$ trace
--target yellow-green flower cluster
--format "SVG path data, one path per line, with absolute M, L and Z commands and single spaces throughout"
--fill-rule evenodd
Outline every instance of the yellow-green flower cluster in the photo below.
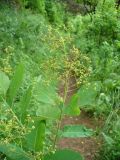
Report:
M 1 143 L 9 143 L 17 141 L 17 142 L 21 143 L 22 139 L 24 139 L 25 135 L 31 132 L 31 129 L 26 125 L 23 125 L 16 115 L 10 107 L 4 108 L 5 107 L 4 104 L 1 104 L 0 107 L 0 131 L 1 139 Z M 30 121 L 32 124 L 32 120 L 30 117 L 26 119 L 26 124 L 28 124 Z M 34 127 L 34 122 L 33 125 Z
M 2 59 L 0 60 L 2 64 L 0 67 L 0 70 L 6 73 L 7 74 L 11 75 L 12 71 L 13 71 L 11 66 L 10 61 L 12 57 L 14 54 L 14 48 L 11 46 L 9 46 L 5 48 L 4 51 L 4 55 L 5 53 L 4 58 L 0 58 Z

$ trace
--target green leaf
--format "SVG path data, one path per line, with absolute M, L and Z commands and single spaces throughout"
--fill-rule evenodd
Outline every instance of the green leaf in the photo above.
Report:
M 20 100 L 20 105 L 19 106 L 21 110 L 20 109 L 21 113 L 21 118 L 20 116 L 21 120 L 21 121 L 23 124 L 27 113 L 27 109 L 29 106 L 32 94 L 32 86 L 30 86 L 27 90 L 24 96 L 23 95 L 21 102 Z
M 97 96 L 97 95 L 100 91 L 101 87 L 101 82 L 97 81 L 99 82 L 95 81 L 97 82 L 92 82 L 89 84 L 83 85 L 80 89 L 77 94 L 78 94 L 79 98 L 79 104 L 80 106 L 93 105 Z
M 78 95 L 73 95 L 68 105 L 66 106 L 65 106 L 64 110 L 64 114 L 68 115 L 69 116 L 76 116 L 80 115 L 80 109 L 78 103 Z
M 92 136 L 94 132 L 93 131 L 92 129 L 87 129 L 85 126 L 81 125 L 67 125 L 65 126 L 64 127 L 62 133 L 62 137 L 75 138 L 87 137 Z
M 42 118 L 45 119 L 58 119 L 60 115 L 60 109 L 56 106 L 51 106 L 47 104 L 44 104 L 40 103 L 36 112 L 36 114 L 37 116 Z
M 13 160 L 34 160 L 32 158 L 28 156 L 26 152 L 25 152 L 20 148 L 12 144 L 1 144 L 0 142 L 0 152 L 4 154 L 9 158 Z
M 5 96 L 7 91 L 9 87 L 10 81 L 8 77 L 5 73 L 0 71 L 0 95 Z
M 84 159 L 80 154 L 80 153 L 70 150 L 66 149 L 62 149 L 64 150 L 59 150 L 54 153 L 56 154 L 50 154 L 45 156 L 44 160 L 84 160 Z
M 57 108 L 58 102 L 58 95 L 56 91 L 56 88 L 52 85 L 48 85 L 50 86 L 45 85 L 41 82 L 39 82 L 36 86 L 34 92 L 34 96 L 35 100 L 37 103 L 37 107 L 38 109 L 36 111 L 36 115 L 39 117 L 41 117 L 45 119 L 55 119 L 59 118 L 60 114 L 60 110 L 58 106 Z
M 114 86 L 114 80 L 110 79 L 106 79 L 103 83 L 104 83 L 104 87 L 105 85 L 108 89 L 112 89 Z
M 11 106 L 13 102 L 15 97 L 16 97 L 17 92 L 21 85 L 23 80 L 24 72 L 24 68 L 23 64 L 19 64 L 16 69 L 15 73 L 12 79 L 8 90 L 7 97 L 7 101 L 10 106 Z
M 27 144 L 28 148 L 34 151 L 37 151 L 38 152 L 43 150 L 43 144 L 45 140 L 45 135 L 46 121 L 44 120 L 40 120 L 42 121 L 36 121 L 34 125 L 35 125 L 35 129 L 33 129 L 31 133 L 28 135 L 26 137 Z
M 35 99 L 39 102 L 46 104 L 52 105 L 56 105 L 56 101 L 58 100 L 58 96 L 56 90 L 56 89 L 52 84 L 50 85 L 49 86 L 44 84 L 40 81 L 39 84 L 38 82 L 34 90 Z
M 43 120 L 39 122 L 36 129 L 36 136 L 35 147 L 35 151 L 37 151 L 38 152 L 43 150 L 43 146 L 45 139 L 45 134 L 46 122 L 47 121 Z

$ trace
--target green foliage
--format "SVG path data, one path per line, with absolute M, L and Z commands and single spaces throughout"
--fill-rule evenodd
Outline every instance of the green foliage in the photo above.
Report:
M 119 101 L 119 89 L 120 83 L 118 79 L 119 79 L 119 75 L 120 69 L 119 71 L 120 66 L 119 47 L 117 47 L 116 42 L 118 45 L 119 41 L 119 11 L 117 10 L 115 4 L 117 3 L 113 0 L 110 1 L 108 0 L 105 1 L 101 0 L 98 3 L 94 14 L 88 14 L 84 16 L 78 15 L 71 21 L 73 22 L 68 24 L 69 30 L 74 34 L 76 38 L 75 43 L 76 41 L 76 46 L 81 49 L 81 51 L 89 54 L 91 58 L 91 76 L 89 80 L 88 79 L 88 83 L 92 81 L 100 81 L 101 85 L 101 87 L 100 91 L 97 96 L 97 102 L 90 106 L 85 106 L 88 110 L 92 110 L 92 112 L 94 111 L 96 115 L 106 114 L 108 115 L 112 109 L 118 107 L 120 102 Z M 91 95 L 89 94 L 87 99 L 88 100 Z M 84 97 L 84 94 L 82 94 L 82 97 Z M 87 103 L 87 101 L 86 102 L 84 98 L 85 103 Z M 111 76 L 111 75 L 115 75 L 116 76 Z
M 81 51 L 89 54 L 91 58 L 91 74 L 90 78 L 87 83 L 91 85 L 84 84 L 86 85 L 81 86 L 78 92 L 79 102 L 81 104 L 81 108 L 88 111 L 94 113 L 97 117 L 99 114 L 100 118 L 104 115 L 106 118 L 105 127 L 103 127 L 104 137 L 103 144 L 101 147 L 99 154 L 96 158 L 96 160 L 100 159 L 101 160 L 113 160 L 120 159 L 120 154 L 119 129 L 118 125 L 119 121 L 120 94 L 120 83 L 119 79 L 120 68 L 119 43 L 120 38 L 119 33 L 120 29 L 119 12 L 116 8 L 116 1 L 112 0 L 101 0 L 97 2 L 93 8 L 95 7 L 94 14 L 90 13 L 84 16 L 78 15 L 71 20 L 68 24 L 68 29 L 76 38 L 75 42 L 77 47 L 80 48 Z M 95 88 L 91 84 L 96 81 L 99 81 L 100 83 L 98 91 L 93 89 Z M 119 114 L 114 114 L 117 110 Z M 84 1 L 87 5 L 88 1 Z M 95 3 L 93 1 L 89 1 L 91 3 Z M 80 0 L 79 3 L 84 2 Z
M 69 116 L 79 116 L 80 114 L 80 108 L 78 102 L 78 97 L 75 93 L 74 97 L 73 95 L 68 105 L 66 106 L 65 106 L 64 110 L 64 114 L 68 115 Z
M 9 78 L 4 74 L 6 73 L 0 72 L 0 100 L 2 96 L 5 96 L 9 86 L 10 82 Z
M 111 160 L 115 160 L 120 158 L 120 131 L 119 133 L 120 127 L 120 123 L 119 108 L 118 110 L 112 111 L 110 115 L 108 117 L 106 121 L 104 129 L 103 138 L 104 142 L 101 148 L 98 156 L 96 156 L 96 160 L 109 160 L 107 159 Z
M 38 152 L 42 155 L 39 156 L 43 155 L 41 153 L 43 152 L 43 148 L 45 140 L 45 132 L 46 124 L 45 120 L 38 120 L 40 121 L 36 121 L 34 124 L 33 130 L 27 135 L 26 136 L 25 138 L 26 144 L 25 148 L 26 147 L 30 150 L 35 151 L 33 152 Z
M 28 106 L 29 108 L 31 98 L 32 96 L 32 86 L 30 86 L 27 90 L 25 94 L 26 95 L 23 95 L 22 99 L 21 99 L 19 107 L 20 109 L 21 114 L 20 118 L 22 123 L 24 123 L 26 117 Z
M 3 153 L 8 156 L 8 158 L 12 159 L 13 160 L 31 160 L 33 159 L 29 157 L 22 149 L 18 147 L 13 144 L 0 144 L 0 152 Z
M 53 154 L 45 156 L 44 160 L 66 160 L 67 159 L 74 160 L 78 159 L 76 160 L 84 160 L 84 158 L 78 153 L 77 152 L 65 149 L 64 150 L 60 150 L 56 151 L 56 153 L 52 155 Z
M 7 94 L 7 98 L 8 96 L 7 101 L 10 106 L 12 106 L 12 104 L 16 96 L 17 92 L 20 87 L 23 80 L 24 72 L 24 68 L 23 64 L 20 64 L 16 69 L 13 79 L 12 78 Z
M 59 106 L 59 101 L 58 96 L 56 92 L 56 89 L 54 85 L 50 85 L 46 86 L 46 84 L 45 84 L 41 81 L 37 83 L 34 90 L 34 99 L 35 103 L 34 103 L 37 108 L 36 113 L 37 116 L 40 117 L 44 118 L 45 119 L 57 119 L 60 115 L 60 110 L 57 105 L 58 104 Z
M 43 14 L 41 15 L 47 16 L 49 21 L 55 24 L 57 24 L 62 25 L 64 21 L 65 9 L 64 11 L 63 2 L 61 5 L 61 3 L 57 1 L 57 2 L 54 0 L 50 1 L 52 0 L 34 0 L 36 1 L 28 0 L 22 0 L 22 2 L 20 1 L 16 2 L 22 7 L 29 8 L 31 8 L 35 10 L 39 12 L 37 13 Z
M 91 129 L 87 129 L 85 126 L 79 125 L 67 125 L 69 126 L 64 126 L 62 136 L 65 137 L 75 138 L 88 137 L 93 135 L 93 131 Z
M 40 13 L 44 14 L 45 12 L 45 0 L 36 0 L 36 7 L 39 9 Z
M 46 126 L 44 119 L 43 121 L 39 121 L 36 129 L 37 133 L 36 131 L 36 136 L 35 141 L 36 139 L 35 146 L 35 151 L 37 151 L 38 152 L 43 150 L 43 147 L 45 139 L 45 124 Z
M 0 37 L 4 37 L 4 39 L 1 38 L 0 41 L 1 42 L 0 49 L 1 54 L 0 61 L 0 67 L 2 71 L 10 75 L 12 71 L 19 62 L 23 61 L 26 69 L 27 67 L 27 75 L 25 75 L 26 79 L 31 75 L 35 75 L 39 73 L 40 73 L 40 64 L 42 59 L 43 61 L 43 57 L 45 58 L 44 54 L 49 53 L 48 48 L 43 45 L 42 41 L 44 33 L 47 31 L 47 24 L 42 16 L 37 14 L 32 14 L 28 11 L 19 13 L 19 12 L 16 13 L 14 9 L 12 10 L 9 8 L 6 9 L 6 14 L 3 7 L 2 9 L 1 7 L 0 18 L 1 19 L 0 28 L 1 28 Z M 30 66 L 32 65 L 36 68 L 36 72 L 33 72 L 33 68 Z M 32 62 L 34 54 L 35 55 L 36 55 L 34 59 Z M 7 13 L 11 14 L 9 15 L 9 17 Z M 6 17 L 5 19 L 2 17 Z
M 97 82 L 92 82 L 88 84 L 83 85 L 79 90 L 77 94 L 78 94 L 79 98 L 79 105 L 82 107 L 89 106 L 92 105 L 90 106 L 94 105 L 95 101 L 96 103 L 96 98 L 100 91 L 101 87 L 101 83 L 98 81 L 99 82 L 95 81 Z
M 61 130 L 61 121 L 64 116 L 79 116 L 80 109 L 90 111 L 96 115 L 108 115 L 105 125 L 102 132 L 104 143 L 100 152 L 100 160 L 115 160 L 120 158 L 120 141 L 119 127 L 120 87 L 120 58 L 119 54 L 120 48 L 120 33 L 119 10 L 116 8 L 114 0 L 102 0 L 98 1 L 90 0 L 85 1 L 81 0 L 76 2 L 83 4 L 89 9 L 88 14 L 65 17 L 66 13 L 64 9 L 63 3 L 50 0 L 30 0 L 18 1 L 16 0 L 6 4 L 12 3 L 10 7 L 2 5 L 0 7 L 0 94 L 0 137 L 1 141 L 0 148 L 0 158 L 13 159 L 33 159 L 38 160 L 42 159 L 57 160 L 72 159 L 83 159 L 79 154 L 69 150 L 55 151 L 57 142 L 59 138 L 64 137 L 75 138 L 92 136 L 94 133 L 92 130 L 80 125 L 66 125 Z M 67 97 L 74 88 L 68 81 L 72 79 L 75 80 L 75 86 L 79 90 L 71 98 L 68 104 L 66 105 Z M 59 84 L 63 85 L 62 96 L 59 94 Z M 17 64 L 19 64 L 15 72 L 13 72 Z M 50 25 L 48 21 L 52 22 Z M 50 153 L 55 152 L 55 154 Z
M 50 84 L 46 86 L 39 76 L 33 84 L 33 90 L 31 84 L 29 88 L 22 94 L 16 102 L 15 100 L 17 93 L 18 95 L 18 90 L 21 86 L 23 79 L 24 68 L 22 64 L 19 64 L 12 79 L 9 84 L 9 88 L 6 93 L 2 100 L 1 104 L 0 113 L 1 113 L 0 120 L 1 121 L 0 128 L 1 146 L 0 150 L 3 154 L 3 156 L 14 160 L 15 158 L 19 160 L 20 159 L 35 159 L 44 158 L 45 154 L 55 150 L 55 145 L 57 142 L 58 137 L 58 133 L 61 132 L 62 136 L 66 137 L 67 136 L 76 138 L 77 137 L 87 137 L 92 135 L 92 131 L 81 126 L 66 126 L 62 132 L 60 129 L 61 117 L 65 114 L 63 109 L 65 105 L 65 99 L 61 101 L 61 100 L 56 92 L 55 86 Z M 51 130 L 49 130 L 49 135 L 50 133 L 54 138 L 52 144 L 53 148 L 49 150 L 45 151 L 46 129 L 47 124 L 52 120 L 51 129 L 54 125 L 57 120 L 56 129 L 53 136 Z M 67 107 L 72 108 L 73 115 L 76 115 L 76 109 L 73 108 L 76 104 L 76 99 L 74 95 L 72 102 L 72 106 L 68 105 Z M 4 73 L 4 78 L 8 80 L 8 78 Z M 31 154 L 31 150 L 35 154 L 33 155 Z M 61 109 L 60 105 L 64 105 Z M 12 101 L 8 101 L 9 98 Z M 31 94 L 34 93 L 34 96 Z M 11 106 L 12 103 L 12 108 Z M 3 112 L 4 109 L 4 114 Z M 78 115 L 79 111 L 77 114 Z M 11 151 L 12 148 L 12 153 Z
M 46 0 L 46 10 L 48 17 L 49 21 L 52 22 L 53 22 L 58 25 L 59 23 L 59 25 L 63 24 L 64 20 L 65 12 L 63 6 L 62 8 L 62 4 L 57 2 L 53 0 L 54 1 L 48 0 Z

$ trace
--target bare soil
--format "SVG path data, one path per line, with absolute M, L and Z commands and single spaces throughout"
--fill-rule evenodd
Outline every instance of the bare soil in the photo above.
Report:
M 98 138 L 94 137 L 90 137 L 86 138 L 64 138 L 59 141 L 58 146 L 60 148 L 67 148 L 72 149 L 81 153 L 85 158 L 85 160 L 93 160 L 96 153 L 98 151 L 101 144 L 100 145 L 100 140 Z M 71 118 L 66 117 L 64 120 L 63 118 L 62 127 L 65 125 L 70 124 L 81 124 L 86 126 L 86 127 L 94 129 L 94 130 L 100 127 L 101 126 L 100 122 L 96 120 L 92 117 L 90 117 L 87 113 L 83 112 L 82 112 L 80 116 L 75 118 L 76 117 L 69 117 Z

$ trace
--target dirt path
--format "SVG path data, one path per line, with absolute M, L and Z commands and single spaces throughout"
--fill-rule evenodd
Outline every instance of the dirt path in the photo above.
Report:
M 87 138 L 63 138 L 58 144 L 59 147 L 62 148 L 69 148 L 79 152 L 85 157 L 85 160 L 93 160 L 94 156 L 98 149 L 100 145 L 99 140 L 96 139 L 96 137 L 91 137 Z M 67 124 L 81 124 L 86 126 L 87 127 L 94 129 L 99 128 L 100 125 L 99 122 L 95 120 L 95 119 L 91 117 L 86 113 L 82 112 L 80 116 L 76 118 L 75 117 L 67 118 L 67 117 L 63 120 L 62 125 L 63 126 Z
M 100 146 L 99 140 L 95 137 L 90 137 L 86 138 L 65 138 L 61 139 L 58 143 L 58 147 L 61 148 L 67 148 L 72 149 L 81 153 L 85 158 L 85 160 L 93 160 L 96 152 L 98 151 L 98 149 Z M 91 128 L 95 130 L 101 127 L 101 122 L 90 116 L 89 114 L 82 111 L 80 115 L 81 116 L 75 117 L 67 117 L 63 119 L 62 124 L 62 128 L 64 125 L 71 124 L 75 124 L 84 125 L 89 128 Z M 69 90 L 73 89 L 72 90 L 72 92 L 69 92 L 67 96 L 66 103 L 68 103 L 70 99 L 70 98 L 76 91 L 77 90 L 75 85 L 75 81 L 72 77 L 69 81 Z M 60 95 L 63 96 L 63 90 L 64 86 L 61 85 L 60 90 Z M 74 87 L 71 87 L 72 86 Z

